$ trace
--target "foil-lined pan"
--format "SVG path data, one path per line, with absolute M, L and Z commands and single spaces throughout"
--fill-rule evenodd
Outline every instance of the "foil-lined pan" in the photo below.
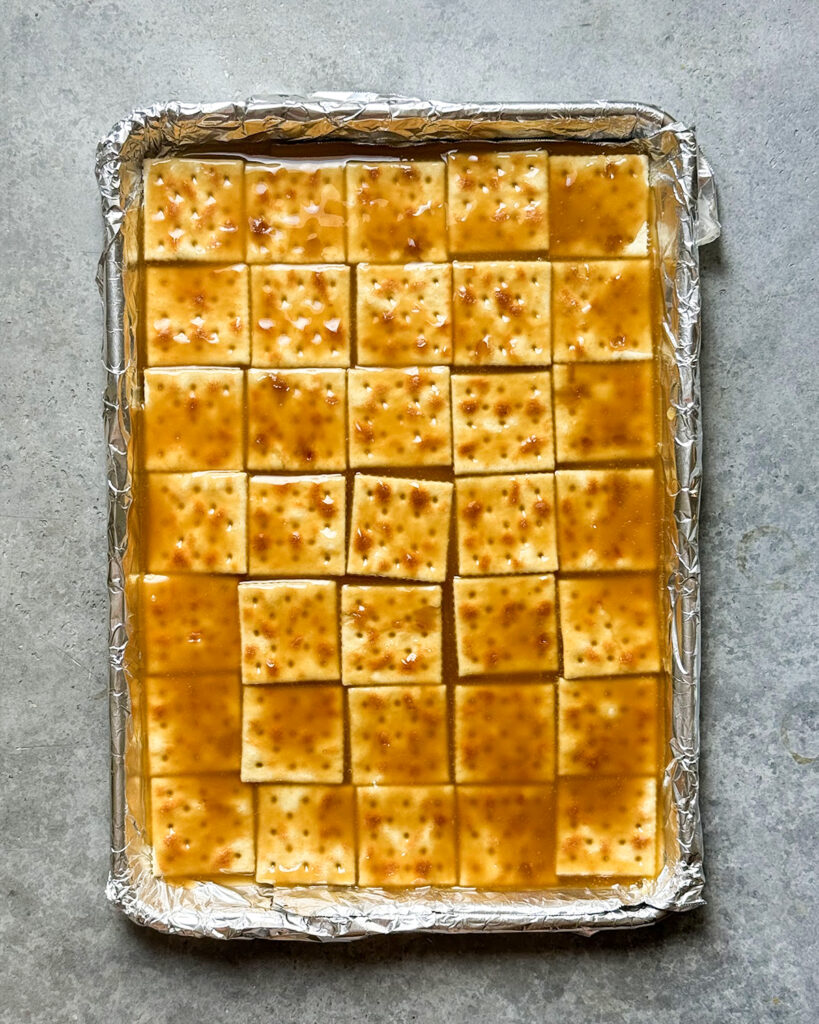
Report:
M 134 921 L 167 932 L 192 936 L 336 940 L 409 930 L 445 932 L 571 930 L 590 934 L 601 928 L 637 927 L 701 904 L 704 881 L 698 788 L 700 637 L 700 571 L 698 545 L 702 452 L 699 370 L 701 297 L 698 248 L 719 236 L 715 183 L 692 130 L 651 106 L 623 104 L 454 104 L 356 94 L 327 94 L 310 97 L 279 97 L 220 105 L 167 104 L 136 111 L 116 125 L 98 146 L 96 165 L 106 237 L 97 279 L 105 309 L 106 386 L 103 418 L 107 446 L 110 634 L 110 704 L 112 808 L 111 867 L 106 896 Z M 661 838 L 664 864 L 657 879 L 605 888 L 519 893 L 424 888 L 399 892 L 319 886 L 280 889 L 248 883 L 232 886 L 205 881 L 182 887 L 153 876 L 148 842 L 138 674 L 130 669 L 134 658 L 136 517 L 128 515 L 133 499 L 133 436 L 138 406 L 139 269 L 138 252 L 143 162 L 145 158 L 205 150 L 218 151 L 265 143 L 342 142 L 410 147 L 421 143 L 476 140 L 590 143 L 629 148 L 648 154 L 662 300 L 658 363 L 664 403 L 662 469 L 669 510 L 664 528 L 669 697 L 667 711 L 668 759 L 662 785 Z

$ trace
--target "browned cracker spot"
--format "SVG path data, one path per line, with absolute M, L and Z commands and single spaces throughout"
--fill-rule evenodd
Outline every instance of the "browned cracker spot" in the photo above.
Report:
M 221 675 L 203 674 L 192 676 L 149 677 L 146 681 L 146 718 L 150 771 L 152 775 L 169 775 L 212 772 L 239 772 L 241 744 L 240 723 L 240 683 L 238 674 Z
M 251 267 L 251 362 L 254 367 L 339 367 L 350 365 L 350 271 L 348 267 L 331 265 L 297 266 L 276 265 Z
M 551 332 L 550 323 L 551 267 L 548 262 L 509 262 L 453 263 L 453 329 L 455 362 L 459 364 L 504 366 L 519 365 L 548 365 L 551 361 Z
M 578 463 L 622 459 L 646 459 L 654 456 L 655 446 L 653 363 L 646 361 L 625 363 L 554 365 L 554 395 L 555 442 L 558 463 Z
M 345 259 L 345 216 L 343 196 L 343 169 L 340 165 L 273 163 L 247 166 L 245 172 L 245 212 L 247 228 L 247 258 L 250 263 L 286 262 L 295 263 L 338 263 Z
M 143 637 L 146 671 L 151 674 L 235 671 L 239 656 L 239 634 L 237 616 L 237 582 L 236 578 L 202 575 L 183 575 L 175 576 L 147 575 L 142 579 L 141 604 Z
M 440 161 L 380 161 L 363 163 L 351 162 L 347 166 L 348 234 L 348 254 L 351 264 L 370 260 L 385 263 L 420 260 L 443 261 L 447 258 L 445 209 L 445 169 Z
M 201 472 L 189 474 L 149 473 L 146 478 L 147 530 L 147 569 L 152 573 L 173 572 L 245 573 L 247 566 L 246 548 L 247 485 L 244 473 Z
M 154 778 L 151 783 L 153 869 L 155 875 L 195 877 L 253 873 L 255 865 L 253 810 L 253 787 L 244 784 L 234 775 L 196 775 Z
M 351 689 L 348 694 L 349 708 L 352 780 L 356 785 L 369 784 L 392 785 L 448 782 L 449 777 L 447 735 L 447 699 L 445 686 L 383 686 Z
M 162 265 L 146 268 L 146 338 L 148 362 L 153 365 L 243 365 L 249 363 L 250 351 L 248 269 L 244 266 L 206 266 L 186 267 Z
M 613 469 L 609 470 L 559 470 L 557 474 L 558 514 L 558 547 L 561 568 L 566 571 L 627 570 L 649 569 L 657 566 L 656 495 L 654 470 L 650 469 Z
M 554 461 L 550 371 L 528 373 L 500 373 L 488 375 L 459 374 L 452 377 L 453 457 L 456 474 L 553 469 Z
M 460 676 L 540 671 L 553 672 L 557 670 L 558 660 L 554 577 L 550 575 L 538 576 L 507 576 L 495 578 L 457 578 L 453 580 L 458 664 Z
M 448 196 L 448 226 L 450 247 L 453 252 L 462 253 L 529 252 L 547 249 L 549 239 L 547 173 L 547 153 L 542 152 L 488 152 L 477 154 L 455 152 L 447 156 Z
M 451 465 L 450 373 L 447 367 L 415 367 L 402 369 L 351 369 L 348 375 L 349 415 L 349 445 L 350 465 L 354 467 L 398 467 L 420 465 Z
M 241 776 L 244 782 L 314 782 L 341 783 L 343 776 L 344 723 L 343 714 L 343 692 L 340 686 L 262 686 L 246 687 L 243 695 Z
M 557 789 L 557 874 L 565 876 L 654 876 L 656 872 L 656 782 L 654 778 L 564 778 L 559 781 Z
M 327 369 L 308 370 L 248 371 L 247 440 L 247 463 L 250 470 L 289 470 L 308 471 L 345 469 L 346 465 L 345 426 L 346 371 Z
M 645 256 L 648 251 L 648 164 L 646 156 L 635 154 L 601 154 L 580 156 L 551 156 L 550 164 L 551 253 L 553 257 L 614 258 L 621 256 Z
M 657 581 L 651 576 L 625 574 L 594 578 L 562 579 L 558 583 L 561 614 L 561 628 L 565 676 L 569 679 L 591 676 L 656 672 L 660 666 L 658 628 Z
M 348 585 L 341 588 L 341 610 L 342 680 L 347 686 L 374 683 L 439 683 L 442 679 L 441 587 L 433 585 Z
M 243 164 L 241 160 L 221 160 L 209 161 L 179 158 L 145 160 L 144 173 L 145 185 L 144 250 L 145 260 L 180 260 L 239 261 L 244 257 L 241 227 L 243 196 Z
M 261 883 L 271 883 L 281 886 L 324 884 L 337 885 L 353 885 L 356 879 L 354 790 L 351 786 L 297 785 L 263 785 L 258 788 L 258 818 L 256 880 Z
M 361 886 L 398 886 L 451 885 L 456 883 L 456 870 L 454 814 L 454 790 L 451 785 L 403 787 L 369 787 L 357 789 L 359 851 L 358 856 L 358 879 Z
M 550 571 L 558 568 L 555 519 L 555 489 L 554 474 L 521 474 L 514 476 L 461 477 L 456 480 L 456 507 L 459 571 L 465 575 L 476 575 Z
M 339 680 L 338 634 L 336 584 L 329 581 L 304 580 L 244 582 L 239 585 L 239 601 L 242 647 L 242 677 L 244 683 L 260 683 Z
M 358 362 L 363 365 L 407 366 L 450 363 L 452 359 L 451 288 L 451 268 L 449 264 L 418 264 L 387 266 L 361 264 L 357 269 L 357 338 Z
M 508 782 L 527 783 L 550 781 L 554 775 L 554 760 L 555 693 L 553 684 L 518 684 L 505 682 L 491 685 L 457 685 L 455 690 L 455 777 L 457 782 L 494 783 Z
M 638 676 L 629 678 L 574 681 L 559 680 L 559 725 L 558 729 L 559 771 L 560 775 L 619 775 L 652 773 L 657 763 L 657 749 L 659 722 L 658 683 L 657 676 Z
M 145 369 L 144 374 L 143 432 L 145 465 L 148 470 L 174 471 L 217 470 L 239 470 L 244 469 L 242 427 L 243 375 L 240 369 Z
M 344 476 L 251 477 L 249 486 L 248 538 L 250 574 L 258 576 L 343 575 L 345 568 L 345 517 L 346 497 Z
M 459 843 L 460 847 L 460 885 L 489 888 L 512 887 L 523 889 L 555 884 L 554 833 L 554 797 L 552 786 L 458 786 Z
M 555 363 L 650 359 L 652 354 L 652 321 L 650 291 L 650 266 L 647 260 L 553 263 L 553 348 Z
M 446 574 L 452 495 L 452 484 L 447 482 L 388 478 L 360 474 L 355 477 L 347 569 L 350 574 L 402 578 L 436 582 L 444 580 Z

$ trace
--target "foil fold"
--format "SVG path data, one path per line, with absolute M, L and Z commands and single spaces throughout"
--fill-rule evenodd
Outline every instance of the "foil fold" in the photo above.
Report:
M 185 936 L 337 940 L 408 931 L 467 932 L 569 930 L 589 934 L 603 928 L 638 927 L 701 904 L 704 880 L 699 800 L 700 572 L 698 542 L 702 457 L 700 382 L 700 280 L 698 247 L 716 239 L 720 231 L 713 172 L 698 148 L 694 131 L 656 108 L 637 104 L 451 104 L 394 96 L 325 93 L 306 97 L 253 98 L 241 103 L 197 105 L 171 103 L 138 110 L 116 124 L 97 148 L 96 168 L 106 237 L 96 279 L 105 309 L 104 355 L 107 373 L 104 406 L 108 491 L 109 695 L 112 813 L 108 899 L 135 922 Z M 137 238 L 144 158 L 252 142 L 329 141 L 401 146 L 437 141 L 526 141 L 569 141 L 633 147 L 648 155 L 656 221 L 663 303 L 659 371 L 669 413 L 663 446 L 663 471 L 673 514 L 667 582 L 671 689 L 670 756 L 662 786 L 665 864 L 657 879 L 609 888 L 518 893 L 423 888 L 401 892 L 321 886 L 281 889 L 247 883 L 229 887 L 210 881 L 175 887 L 153 876 L 147 841 L 138 684 L 128 667 L 135 614 L 131 564 L 134 544 L 128 513 L 133 497 L 129 453 L 138 394 L 136 359 L 138 323 Z

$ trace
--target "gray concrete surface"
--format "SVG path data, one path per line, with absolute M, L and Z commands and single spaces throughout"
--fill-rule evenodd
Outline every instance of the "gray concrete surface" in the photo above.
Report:
M 2 778 L 0 821 L 0 1021 L 17 1022 L 472 1022 L 810 1022 L 817 1020 L 815 863 L 817 830 L 816 559 L 817 466 L 816 205 L 817 6 L 812 3 L 597 0 L 289 2 L 4 0 L 0 14 L 0 97 L 3 185 L 0 194 L 0 759 Z M 718 175 L 725 237 L 705 253 L 704 395 L 707 448 L 702 547 L 705 578 L 703 731 L 708 907 L 646 931 L 594 937 L 404 938 L 334 948 L 172 940 L 134 928 L 105 905 L 108 782 L 105 676 L 105 527 L 101 420 L 101 313 L 93 282 L 102 233 L 92 167 L 95 142 L 129 108 L 163 98 L 214 99 L 319 89 L 362 88 L 455 99 L 631 99 L 656 103 L 697 127 Z

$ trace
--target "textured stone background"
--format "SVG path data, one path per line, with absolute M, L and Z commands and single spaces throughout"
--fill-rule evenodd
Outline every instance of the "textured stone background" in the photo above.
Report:
M 816 268 L 816 42 L 819 9 L 811 0 L 717 3 L 584 0 L 284 2 L 4 0 L 0 28 L 0 95 L 3 184 L 0 201 L 0 793 L 0 1019 L 4 1022 L 381 1022 L 552 1021 L 753 1024 L 770 1021 L 811 1022 L 817 1019 L 815 862 L 817 829 L 816 566 L 817 469 Z M 703 772 L 709 901 L 706 909 L 637 933 L 580 937 L 403 938 L 339 947 L 210 943 L 172 940 L 134 928 L 105 905 L 108 784 L 105 676 L 105 546 L 101 406 L 101 312 L 93 281 L 102 235 L 92 166 L 95 140 L 132 107 L 162 99 L 215 100 L 316 89 L 393 91 L 444 99 L 626 99 L 656 103 L 697 128 L 718 176 L 725 238 L 705 252 L 704 394 L 707 443 L 702 549 L 704 573 Z

